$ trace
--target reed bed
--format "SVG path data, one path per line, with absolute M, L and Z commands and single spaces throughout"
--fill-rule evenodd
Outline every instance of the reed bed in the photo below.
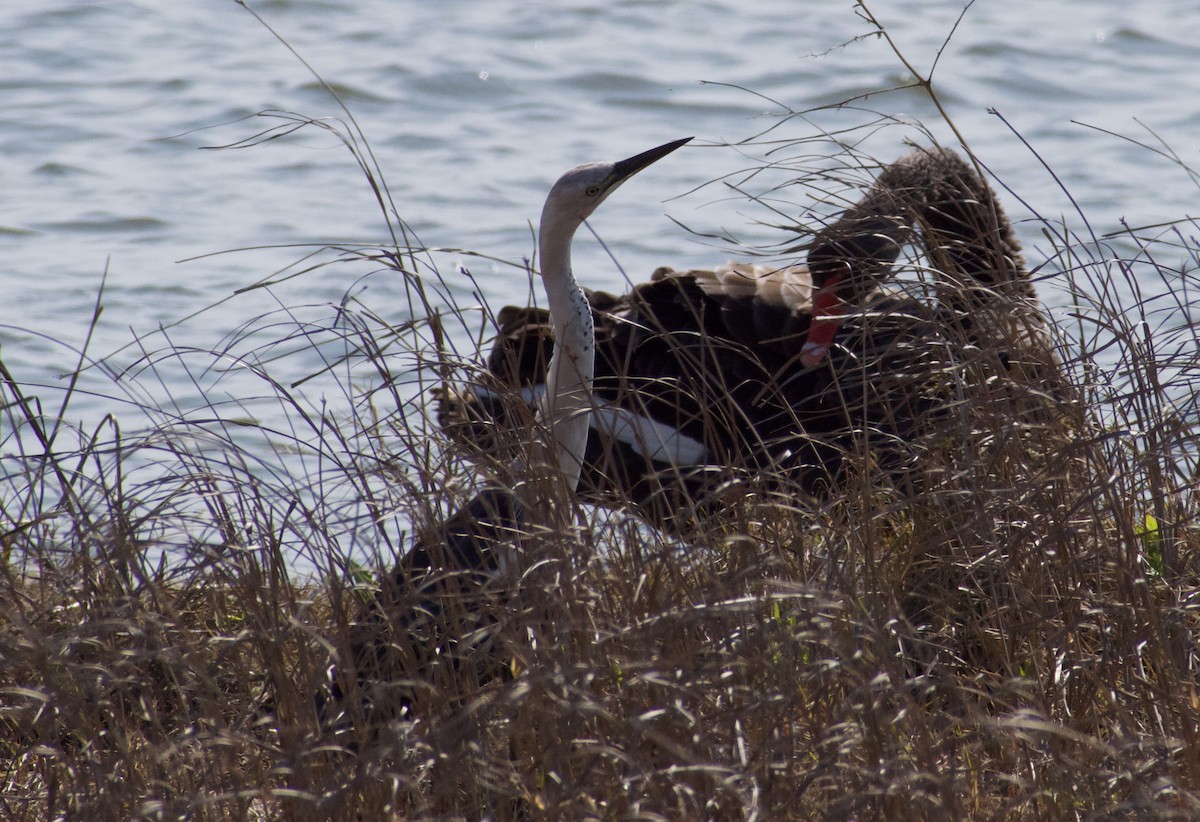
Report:
M 275 112 L 258 142 L 290 128 L 331 128 L 360 162 L 393 232 L 379 248 L 318 248 L 299 265 L 327 276 L 388 276 L 405 286 L 407 315 L 349 297 L 339 305 L 295 306 L 255 318 L 206 350 L 184 349 L 160 335 L 119 371 L 83 352 L 64 392 L 18 378 L 0 363 L 0 551 L 0 812 L 10 819 L 508 818 L 913 819 L 1186 819 L 1200 814 L 1197 552 L 1200 332 L 1194 322 L 1200 252 L 1191 220 L 1148 229 L 1039 222 L 1050 253 L 1029 253 L 1052 313 L 1064 385 L 1031 416 L 1027 397 L 1002 386 L 970 395 L 909 483 L 897 483 L 864 453 L 838 495 L 818 500 L 790 488 L 787 477 L 738 476 L 721 489 L 722 502 L 674 535 L 649 527 L 629 505 L 584 506 L 526 540 L 520 567 L 491 606 L 497 627 L 487 653 L 508 673 L 480 684 L 468 668 L 443 665 L 428 682 L 414 682 L 421 709 L 402 716 L 328 710 L 329 666 L 347 666 L 354 624 L 412 535 L 429 531 L 484 478 L 501 476 L 527 432 L 515 431 L 487 462 L 450 444 L 425 411 L 437 385 L 474 379 L 496 306 L 457 305 L 432 257 L 410 241 L 353 119 L 341 125 Z M 86 429 L 69 422 L 82 382 L 105 384 L 131 411 Z M 861 184 L 862 158 L 847 157 L 838 174 L 819 177 L 827 198 Z M 195 377 L 197 402 L 169 396 L 160 377 L 171 368 Z M 232 402 L 221 388 L 234 372 L 262 389 Z M 771 171 L 802 180 L 802 169 L 773 161 Z M 914 249 L 913 270 L 930 264 Z

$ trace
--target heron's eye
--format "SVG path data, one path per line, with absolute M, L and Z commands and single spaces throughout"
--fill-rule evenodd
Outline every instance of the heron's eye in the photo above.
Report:
M 588 197 L 594 197 L 599 195 L 601 190 L 599 186 L 591 186 L 585 192 Z

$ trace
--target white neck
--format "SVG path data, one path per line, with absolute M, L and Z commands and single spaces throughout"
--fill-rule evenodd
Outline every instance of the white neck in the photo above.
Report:
M 595 346 L 593 321 L 588 301 L 573 277 L 571 266 L 571 242 L 580 221 L 574 216 L 550 215 L 544 210 L 541 222 L 539 240 L 543 285 L 548 298 L 555 343 L 554 353 L 548 368 L 547 382 L 540 409 L 540 420 L 550 431 L 548 462 L 555 463 L 571 491 L 577 488 L 587 441 L 592 404 L 591 391 L 595 367 Z

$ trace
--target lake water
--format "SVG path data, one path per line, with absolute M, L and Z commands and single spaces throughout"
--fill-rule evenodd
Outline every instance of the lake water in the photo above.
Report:
M 694 134 L 694 143 L 636 178 L 591 221 L 605 246 L 584 235 L 577 244 L 576 271 L 586 284 L 618 291 L 664 263 L 680 267 L 718 263 L 733 255 L 725 236 L 753 246 L 779 242 L 779 232 L 761 223 L 785 219 L 748 198 L 754 193 L 794 220 L 813 206 L 810 189 L 779 186 L 835 151 L 827 132 L 884 160 L 900 155 L 923 121 L 942 142 L 955 139 L 925 95 L 913 89 L 887 91 L 914 79 L 901 60 L 851 2 L 799 4 L 780 0 L 434 3 L 381 0 L 274 0 L 250 5 L 338 91 L 369 144 L 398 214 L 425 246 L 471 250 L 432 255 L 454 301 L 469 305 L 476 286 L 492 305 L 528 301 L 529 283 L 516 264 L 533 253 L 532 229 L 548 186 L 561 171 L 580 162 L 624 157 L 671 139 Z M 168 345 L 217 351 L 256 318 L 290 305 L 301 318 L 329 319 L 348 293 L 395 323 L 414 313 L 403 278 L 369 261 L 324 267 L 237 297 L 235 292 L 285 270 L 322 243 L 389 244 L 388 223 L 350 153 L 328 132 L 313 127 L 252 147 L 210 152 L 203 147 L 235 144 L 279 123 L 250 117 L 266 109 L 345 121 L 345 114 L 299 59 L 238 3 L 214 1 L 6 4 L 0 14 L 0 251 L 1 357 L 19 380 L 51 397 L 76 362 L 104 278 L 103 308 L 88 353 L 120 369 Z M 1165 144 L 1185 162 L 1199 166 L 1200 102 L 1200 6 L 1191 0 L 1137 4 L 1112 0 L 980 0 L 964 12 L 962 2 L 880 1 L 869 5 L 912 67 L 929 72 L 943 105 L 974 152 L 1014 192 L 1002 194 L 1036 265 L 1052 254 L 1032 213 L 1102 233 L 1194 215 L 1197 182 L 1168 157 L 1134 143 Z M 184 410 L 204 391 L 263 393 L 260 379 L 232 370 L 214 381 L 197 360 L 118 382 L 92 374 L 69 415 L 89 429 L 111 412 L 129 428 L 145 423 L 137 405 Z M 783 166 L 758 177 L 747 173 L 770 160 Z M 1060 300 L 1053 280 L 1042 287 L 1046 302 Z M 813 111 L 852 98 L 853 105 Z

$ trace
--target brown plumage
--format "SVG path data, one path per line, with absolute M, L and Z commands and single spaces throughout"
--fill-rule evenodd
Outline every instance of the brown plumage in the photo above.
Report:
M 600 502 L 632 500 L 656 523 L 673 528 L 721 483 L 743 472 L 768 473 L 811 494 L 825 495 L 845 478 L 851 456 L 866 454 L 899 482 L 916 481 L 912 469 L 973 386 L 1011 385 L 1011 392 L 1035 398 L 1027 408 L 1044 408 L 1056 385 L 1057 370 L 1013 229 L 990 188 L 955 152 L 942 149 L 917 149 L 885 168 L 866 196 L 813 238 L 806 266 L 782 268 L 736 265 L 714 271 L 659 271 L 622 298 L 594 291 L 589 296 L 598 336 L 593 418 L 580 488 L 581 497 Z M 543 309 L 506 307 L 499 314 L 500 333 L 477 383 L 442 391 L 438 411 L 439 423 L 456 441 L 490 451 L 507 430 L 527 431 L 529 401 L 541 383 L 553 346 Z M 914 296 L 883 287 L 904 244 L 916 244 L 931 264 L 934 286 Z M 812 357 L 810 329 L 832 324 L 831 346 Z

